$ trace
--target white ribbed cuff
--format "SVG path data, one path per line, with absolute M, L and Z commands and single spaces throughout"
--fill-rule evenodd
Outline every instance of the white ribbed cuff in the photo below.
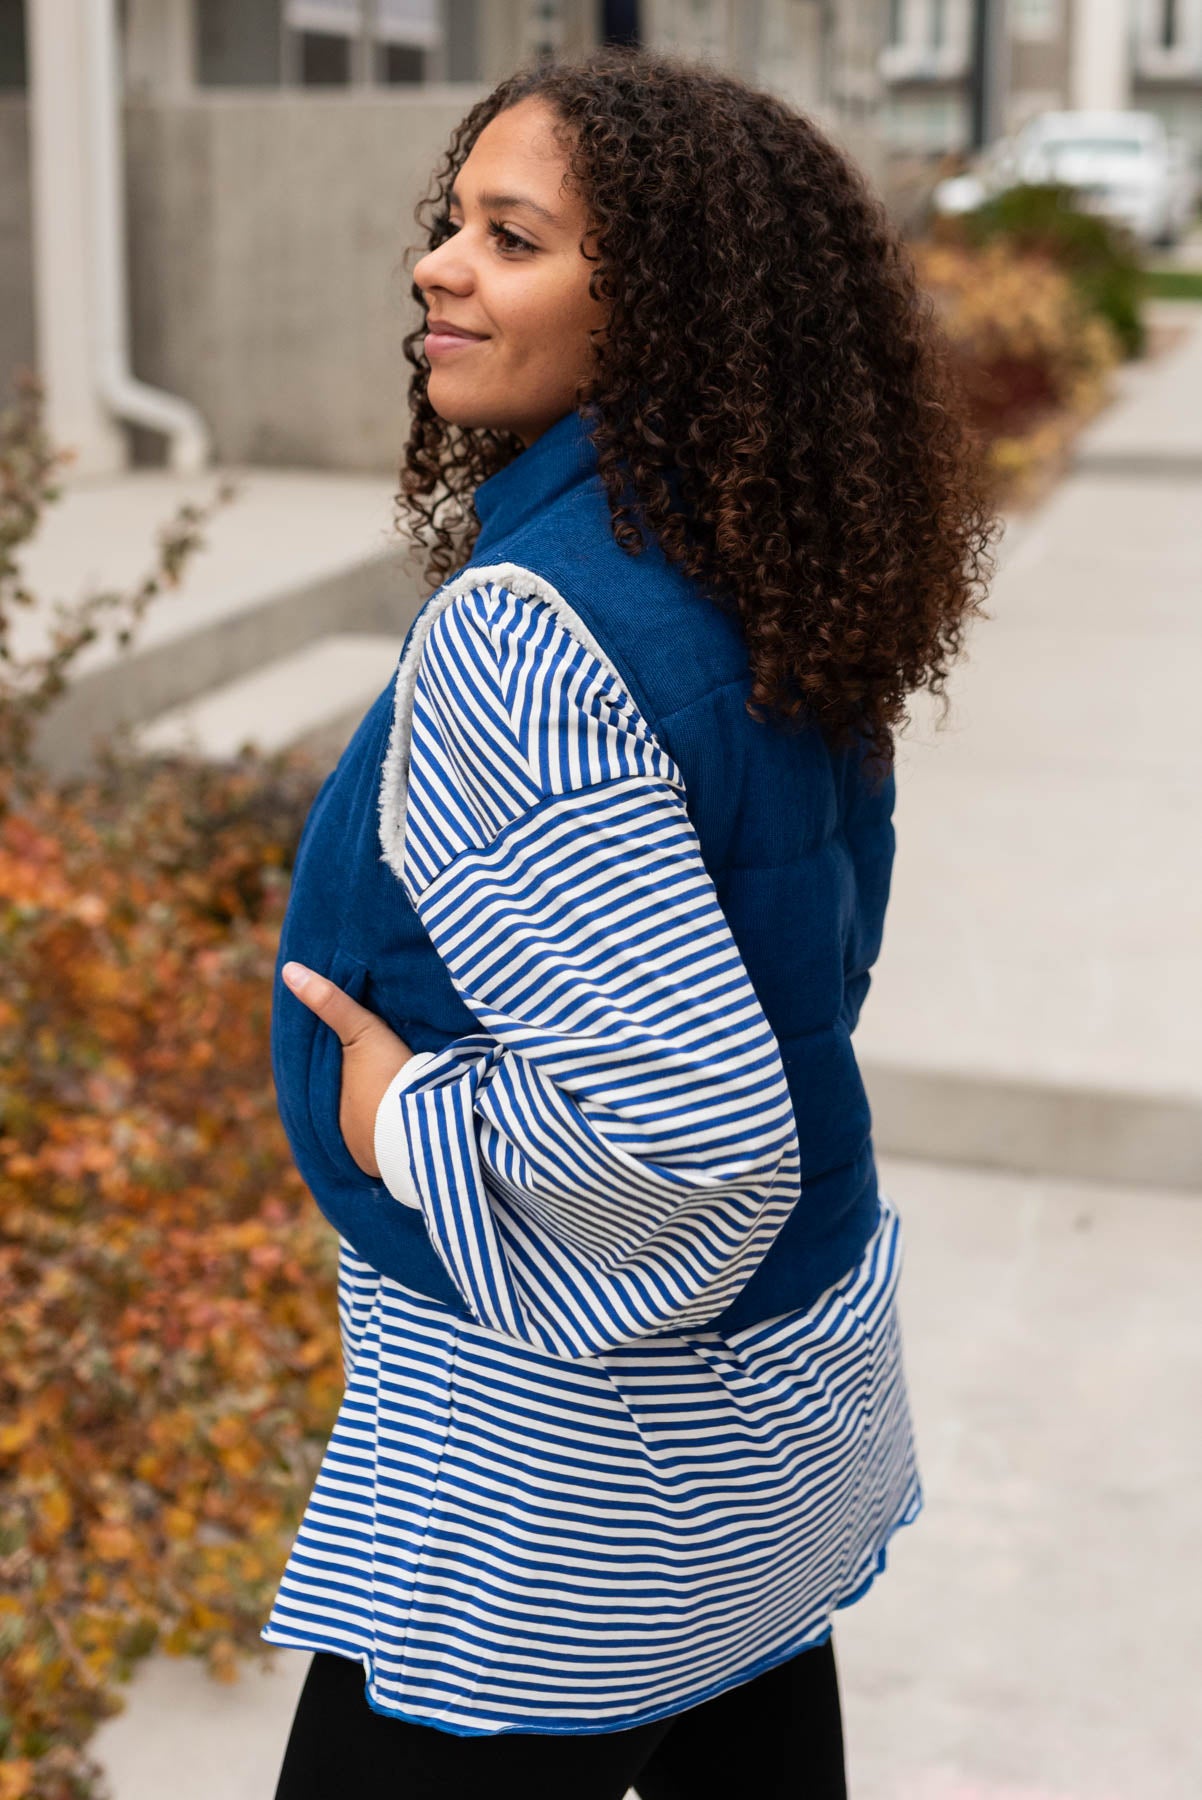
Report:
M 434 1056 L 434 1052 L 414 1052 L 395 1075 L 384 1094 L 377 1111 L 374 1128 L 374 1148 L 381 1179 L 393 1197 L 403 1204 L 420 1210 L 420 1197 L 413 1180 L 409 1155 L 408 1139 L 398 1095 L 417 1078 Z

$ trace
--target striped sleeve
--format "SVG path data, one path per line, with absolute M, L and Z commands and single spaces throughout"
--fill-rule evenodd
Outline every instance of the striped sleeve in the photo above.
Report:
M 781 1054 L 738 954 L 686 810 L 682 779 L 613 669 L 565 606 L 490 583 L 456 594 L 427 631 L 413 691 L 402 864 L 404 888 L 479 1029 L 404 1070 L 383 1100 L 376 1130 L 394 1174 L 383 1178 L 399 1200 L 420 1204 L 432 1242 L 474 1316 L 488 1327 L 563 1357 L 590 1356 L 658 1331 L 702 1326 L 730 1303 L 758 1266 L 800 1196 L 799 1151 Z

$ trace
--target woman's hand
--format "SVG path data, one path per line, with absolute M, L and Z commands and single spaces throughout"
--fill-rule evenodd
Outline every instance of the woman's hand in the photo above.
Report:
M 379 1106 L 391 1080 L 414 1052 L 380 1017 L 358 1003 L 329 980 L 295 961 L 288 961 L 280 972 L 291 991 L 338 1035 L 342 1048 L 342 1071 L 338 1125 L 351 1156 L 364 1173 L 379 1180 L 380 1172 L 374 1149 L 374 1125 Z

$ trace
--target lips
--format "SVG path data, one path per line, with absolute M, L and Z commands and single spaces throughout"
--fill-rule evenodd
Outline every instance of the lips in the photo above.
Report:
M 460 355 L 464 351 L 487 340 L 485 334 L 472 333 L 447 321 L 428 321 L 423 344 L 424 353 L 431 364 Z
M 432 335 L 440 337 L 465 339 L 469 341 L 481 341 L 486 334 L 475 333 L 442 320 L 427 320 L 427 335 Z

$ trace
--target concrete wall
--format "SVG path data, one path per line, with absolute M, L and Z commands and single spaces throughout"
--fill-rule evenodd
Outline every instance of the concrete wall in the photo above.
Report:
M 416 318 L 402 252 L 417 237 L 412 212 L 456 122 L 484 89 L 458 85 L 403 93 L 298 93 L 268 90 L 201 92 L 186 100 L 129 102 L 126 109 L 132 345 L 136 375 L 194 401 L 214 429 L 218 459 L 280 465 L 383 470 L 393 468 L 407 431 L 407 367 L 399 345 Z
M 404 251 L 417 240 L 412 211 L 456 124 L 487 87 L 459 82 L 438 87 L 317 92 L 270 88 L 202 89 L 167 96 L 141 91 L 124 105 L 131 358 L 136 377 L 194 402 L 211 425 L 219 461 L 380 471 L 393 469 L 408 427 L 402 336 L 416 321 Z M 30 289 L 29 181 L 25 101 L 0 96 L 0 379 L 19 361 L 34 364 L 36 351 Z M 823 120 L 877 179 L 880 173 L 875 138 L 848 106 L 849 117 Z M 161 461 L 162 439 L 135 428 L 130 432 L 136 461 Z
M 0 94 L 0 314 L 0 404 L 6 404 L 11 396 L 12 373 L 16 365 L 34 366 L 36 350 L 31 274 L 32 263 L 29 154 L 27 105 L 24 95 Z
M 1040 111 L 1063 108 L 1068 105 L 1072 65 L 1070 36 L 1065 19 L 1063 28 L 1040 39 L 1013 38 L 1010 43 L 1004 130 L 1015 133 Z

